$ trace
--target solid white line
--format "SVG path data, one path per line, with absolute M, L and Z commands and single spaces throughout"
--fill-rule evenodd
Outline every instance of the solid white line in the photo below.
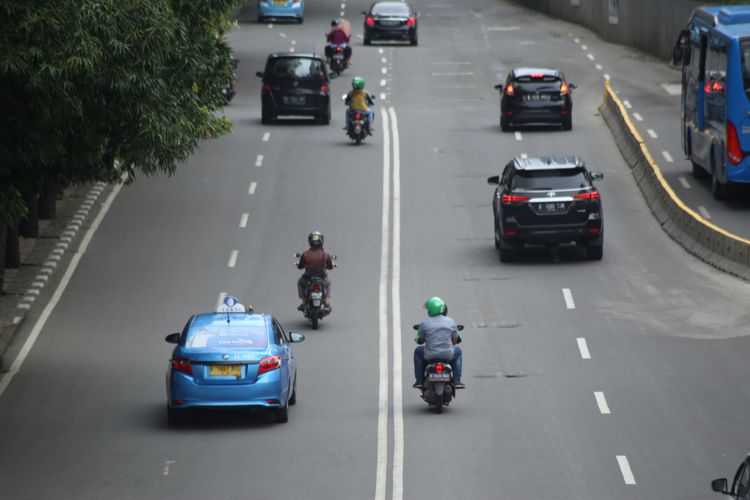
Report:
M 577 342 L 582 359 L 591 359 L 591 356 L 585 338 L 577 338 Z
M 386 110 L 382 108 L 383 134 L 383 181 L 382 204 L 381 239 L 381 253 L 379 291 L 379 392 L 377 442 L 376 485 L 374 500 L 385 500 L 387 483 L 388 443 L 388 403 L 389 381 L 388 348 L 388 289 L 390 214 L 390 153 L 389 118 Z
M 244 213 L 241 215 L 241 219 L 239 225 L 240 228 L 246 228 L 248 222 L 249 214 L 250 213 Z
M 263 156 L 262 154 L 258 154 L 256 158 L 255 167 L 261 167 L 263 162 Z
M 674 159 L 673 159 L 668 151 L 662 151 L 662 154 L 666 161 L 672 163 L 670 162 L 674 162 Z
M 519 141 L 521 141 L 523 138 L 522 133 L 518 131 L 515 131 L 514 135 L 516 140 Z
M 562 291 L 566 306 L 567 309 L 575 309 L 575 303 L 572 294 L 571 290 L 567 288 L 563 288 Z
M 270 132 L 265 132 L 262 138 L 263 143 L 264 142 L 268 142 L 270 138 Z
M 214 311 L 218 311 L 219 307 L 223 304 L 224 300 L 227 295 L 227 292 L 220 292 L 219 296 L 218 297 Z
M 690 189 L 691 186 L 690 185 L 686 178 L 681 176 L 681 177 L 678 178 L 678 180 L 682 186 L 686 189 Z
M 467 71 L 469 72 L 432 72 L 431 75 L 434 76 L 473 76 L 475 72 L 471 71 Z
M 624 106 L 628 109 L 632 109 L 632 105 L 631 104 L 628 100 L 624 100 L 623 102 Z
M 703 218 L 707 219 L 711 219 L 711 217 L 705 206 L 702 206 L 702 205 L 697 207 L 698 212 L 700 213 Z
M 392 500 L 402 500 L 403 492 L 404 429 L 402 399 L 402 372 L 400 286 L 400 145 L 397 119 L 394 108 L 390 107 L 393 159 L 393 229 L 392 252 L 392 274 L 391 303 L 393 350 L 393 414 L 394 438 L 392 472 Z
M 234 268 L 236 264 L 238 255 L 238 250 L 232 250 L 230 256 L 227 266 L 230 268 Z
M 648 129 L 647 132 L 651 138 L 656 139 L 658 138 L 658 136 L 656 132 L 652 129 Z
M 22 365 L 39 336 L 48 319 L 64 292 L 92 238 L 121 188 L 121 184 L 117 184 L 107 198 L 102 208 L 83 238 L 78 251 L 73 254 L 70 262 L 55 291 L 39 317 L 32 330 L 9 369 L 0 380 L 0 395 L 1 397 L 14 377 L 19 371 Z
M 253 183 L 252 181 L 249 187 L 248 193 L 251 195 L 255 194 L 257 187 L 257 182 L 254 181 Z
M 595 392 L 594 394 L 601 414 L 612 414 L 609 408 L 603 392 Z
M 637 112 L 635 112 L 634 111 L 633 116 L 636 120 L 640 122 L 643 121 L 643 117 Z
M 617 459 L 625 484 L 630 485 L 635 485 L 636 483 L 635 479 L 629 464 L 627 457 L 623 455 L 618 455 Z
M 596 60 L 595 59 L 594 55 L 590 53 L 588 54 L 587 55 L 588 59 L 592 61 Z

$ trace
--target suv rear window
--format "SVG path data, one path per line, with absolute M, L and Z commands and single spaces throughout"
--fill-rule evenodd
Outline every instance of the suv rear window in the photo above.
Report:
M 297 57 L 282 57 L 270 61 L 266 73 L 270 78 L 277 79 L 293 79 L 316 78 L 325 78 L 325 72 L 323 64 L 320 59 Z
M 373 6 L 372 11 L 372 15 L 391 16 L 402 16 L 409 17 L 409 8 L 407 5 L 400 3 L 384 3 L 382 4 L 377 4 Z
M 511 190 L 552 190 L 575 189 L 585 188 L 590 186 L 583 168 L 571 168 L 567 169 L 522 170 L 515 171 L 511 181 Z

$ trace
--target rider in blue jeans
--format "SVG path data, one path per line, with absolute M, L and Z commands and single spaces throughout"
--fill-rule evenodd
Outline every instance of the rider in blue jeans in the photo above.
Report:
M 432 297 L 426 301 L 425 306 L 428 312 L 428 317 L 420 323 L 415 341 L 420 345 L 414 350 L 414 365 L 416 382 L 412 386 L 416 388 L 421 388 L 424 381 L 424 368 L 426 361 L 435 360 L 444 360 L 449 361 L 453 369 L 454 381 L 456 388 L 462 388 L 466 386 L 461 382 L 462 372 L 462 351 L 456 344 L 461 341 L 456 322 L 451 318 L 447 316 L 447 304 L 439 297 Z

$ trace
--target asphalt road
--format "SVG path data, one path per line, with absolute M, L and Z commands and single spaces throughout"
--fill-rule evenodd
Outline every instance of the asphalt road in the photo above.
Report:
M 334 96 L 344 93 L 353 74 L 361 74 L 378 97 L 376 135 L 357 148 L 342 133 L 344 105 L 336 100 L 330 127 L 293 119 L 266 126 L 260 124 L 259 80 L 255 76 L 270 51 L 322 49 L 322 35 L 341 10 L 352 20 L 367 4 L 324 1 L 308 3 L 304 25 L 243 23 L 230 39 L 239 60 L 239 92 L 225 113 L 236 123 L 234 135 L 205 143 L 175 177 L 142 179 L 119 192 L 20 369 L 0 396 L 0 489 L 3 498 L 429 499 L 433 498 L 710 499 L 709 480 L 731 474 L 748 449 L 747 424 L 748 285 L 700 263 L 669 239 L 654 220 L 596 109 L 601 99 L 602 75 L 574 42 L 581 30 L 494 0 L 469 0 L 461 4 L 420 2 L 420 46 L 354 46 L 354 67 L 332 84 Z M 305 332 L 308 340 L 296 347 L 300 367 L 299 398 L 287 424 L 271 424 L 260 415 L 237 413 L 201 415 L 184 429 L 168 429 L 165 420 L 164 374 L 171 349 L 162 337 L 181 328 L 191 313 L 213 309 L 220 293 L 226 291 L 278 316 L 287 329 Z M 491 187 L 485 182 L 514 155 L 577 154 L 606 176 L 600 184 L 605 210 L 605 250 L 602 262 L 590 262 L 576 248 L 533 249 L 516 263 L 501 265 L 491 241 Z M 451 315 L 464 325 L 465 389 L 443 415 L 432 415 L 411 386 L 412 325 L 424 315 L 421 303 L 435 293 L 447 299 Z M 498 126 L 498 96 L 491 86 L 519 64 L 558 65 L 577 85 L 573 131 L 526 129 L 503 135 Z M 327 249 L 339 256 L 339 268 L 332 272 L 334 312 L 313 332 L 298 312 L 292 253 L 301 250 L 310 229 L 324 231 Z M 35 325 L 31 316 L 12 348 L 18 353 Z M 626 72 L 634 62 L 616 60 L 612 71 Z

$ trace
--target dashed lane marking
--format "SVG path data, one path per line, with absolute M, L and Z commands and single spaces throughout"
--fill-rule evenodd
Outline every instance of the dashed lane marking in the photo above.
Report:
M 581 48 L 583 51 L 587 51 L 588 49 L 589 48 L 585 45 L 582 45 Z
M 618 455 L 617 459 L 624 481 L 626 485 L 635 485 L 636 483 L 634 476 L 627 458 L 625 455 Z
M 381 69 L 381 73 L 383 74 L 387 74 L 387 69 L 388 68 L 384 67 L 382 68 Z
M 567 288 L 563 288 L 562 291 L 566 306 L 567 309 L 575 309 L 575 304 L 571 290 Z
M 686 178 L 681 176 L 681 177 L 678 178 L 678 180 L 682 186 L 686 189 L 690 189 L 691 186 L 690 185 Z
M 623 103 L 624 106 L 628 109 L 632 109 L 632 105 L 631 104 L 628 100 L 624 100 Z
M 258 154 L 256 158 L 255 167 L 261 167 L 263 162 L 263 158 L 264 158 L 262 154 Z
M 594 395 L 601 414 L 607 415 L 612 413 L 611 412 L 608 405 L 603 392 L 595 392 Z
M 515 131 L 514 136 L 515 134 L 515 138 L 517 141 L 521 141 L 523 138 L 522 133 L 518 131 Z
M 257 182 L 254 181 L 253 183 L 252 181 L 249 187 L 248 194 L 252 195 L 255 194 L 256 188 L 257 190 Z
M 606 73 L 603 76 L 604 79 L 608 81 L 610 80 L 610 75 Z
M 582 359 L 591 359 L 591 355 L 585 338 L 577 338 L 577 342 L 580 353 Z
M 238 250 L 232 250 L 228 261 L 228 267 L 233 269 L 236 265 L 237 260 L 238 256 Z
M 680 96 L 682 91 L 682 89 L 681 84 L 662 84 L 662 88 L 671 96 Z
M 521 153 L 521 155 L 520 155 L 522 159 L 526 159 L 528 158 L 528 154 L 526 153 Z
M 703 218 L 707 219 L 711 219 L 711 216 L 705 207 L 705 206 L 701 206 L 703 205 L 697 207 L 698 212 L 700 213 Z
M 597 70 L 601 71 L 603 68 L 604 67 L 600 64 L 596 64 L 595 67 Z
M 670 163 L 674 162 L 674 160 L 670 153 L 666 150 L 661 152 L 665 160 Z
M 270 132 L 265 132 L 262 138 L 262 141 L 265 142 L 269 142 L 270 136 Z
M 380 84 L 380 86 L 386 86 L 387 82 L 387 80 L 385 79 L 381 79 Z
M 285 33 L 281 32 L 278 34 L 283 38 L 287 38 L 287 35 Z
M 239 225 L 240 228 L 246 228 L 247 226 L 248 221 L 249 217 L 249 213 L 244 213 L 241 215 L 241 219 Z
M 657 139 L 658 137 L 657 133 L 652 129 L 648 129 L 647 132 L 650 137 L 654 139 Z
M 634 111 L 633 116 L 637 121 L 641 122 L 643 121 L 643 117 L 637 112 L 635 112 Z
M 383 100 L 387 99 L 386 98 L 386 94 L 385 93 L 381 93 L 380 95 L 380 99 Z
M 587 56 L 588 59 L 592 61 L 596 60 L 595 59 L 594 55 L 590 53 L 588 53 Z

